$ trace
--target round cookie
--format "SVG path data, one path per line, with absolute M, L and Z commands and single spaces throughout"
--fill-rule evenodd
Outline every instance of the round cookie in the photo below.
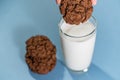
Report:
M 86 21 L 91 17 L 93 10 L 93 8 L 91 0 L 61 0 L 60 9 L 61 14 L 62 14 L 64 19 L 66 22 L 67 23 L 72 24 L 76 24 L 77 25 Z
M 56 63 L 56 48 L 49 39 L 48 37 L 41 35 L 36 35 L 38 36 L 34 36 L 30 38 L 26 41 L 26 51 L 27 51 L 25 56 L 26 60 L 26 62 L 31 70 L 36 73 L 43 74 L 47 74 L 49 72 L 55 67 Z

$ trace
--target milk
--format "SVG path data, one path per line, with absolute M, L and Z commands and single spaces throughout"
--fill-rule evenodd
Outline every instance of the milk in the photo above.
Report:
M 63 53 L 65 60 L 65 62 L 68 68 L 75 71 L 87 71 L 88 68 L 91 62 L 94 49 L 94 47 L 96 36 L 96 30 L 95 32 L 96 28 L 95 30 L 96 27 L 89 21 L 88 21 L 84 23 L 82 23 L 78 25 L 73 25 L 67 24 L 63 21 L 59 27 L 60 27 L 60 34 L 62 47 Z

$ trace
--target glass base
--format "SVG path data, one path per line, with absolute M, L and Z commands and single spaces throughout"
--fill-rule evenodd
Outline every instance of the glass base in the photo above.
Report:
M 86 68 L 82 70 L 75 70 L 70 68 L 66 65 L 64 61 L 61 61 L 62 64 L 71 72 L 80 73 L 84 73 L 88 71 L 88 68 Z
M 88 68 L 82 70 L 78 70 L 70 69 L 70 68 L 66 66 L 70 71 L 77 73 L 84 73 L 88 71 Z

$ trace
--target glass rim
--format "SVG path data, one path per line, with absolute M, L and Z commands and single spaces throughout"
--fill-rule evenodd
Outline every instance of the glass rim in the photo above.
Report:
M 96 18 L 93 16 L 92 16 L 87 20 L 93 19 L 94 23 L 92 24 L 96 27 L 94 28 L 96 29 L 92 30 L 93 31 L 83 36 L 72 36 L 68 34 L 63 32 L 61 28 L 61 25 L 63 21 L 64 23 L 64 19 L 62 18 L 59 24 L 59 28 L 60 32 L 66 36 L 74 38 L 82 38 L 87 37 L 91 35 L 96 31 L 97 23 Z

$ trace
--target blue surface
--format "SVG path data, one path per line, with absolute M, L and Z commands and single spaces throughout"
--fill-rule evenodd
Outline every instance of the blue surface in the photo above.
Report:
M 73 72 L 67 69 L 62 62 L 58 60 L 57 63 L 57 65 L 53 71 L 46 75 L 39 75 L 34 73 L 30 71 L 29 71 L 32 77 L 37 80 L 52 80 L 50 79 L 55 80 L 113 80 L 110 76 L 103 72 L 103 71 L 93 64 L 91 66 L 89 69 L 90 70 L 86 73 L 81 73 Z
M 120 0 L 98 0 L 98 3 L 96 7 L 95 5 L 94 15 L 96 16 L 98 23 L 98 29 L 97 40 L 96 44 L 95 53 L 94 57 L 93 62 L 94 63 L 101 68 L 101 69 L 114 78 L 114 80 L 120 80 L 120 61 L 119 63 L 120 59 Z
M 95 6 L 94 15 L 97 19 L 98 23 L 98 31 L 95 50 L 94 54 L 93 63 L 90 68 L 89 72 L 84 74 L 76 74 L 68 71 L 63 64 L 59 61 L 58 60 L 57 65 L 55 69 L 47 75 L 44 76 L 35 74 L 30 71 L 27 66 L 24 59 L 25 51 L 25 41 L 30 37 L 37 34 L 43 34 L 48 36 L 53 42 L 56 45 L 57 49 L 57 56 L 59 60 L 62 60 L 62 52 L 61 52 L 58 29 L 58 26 L 57 26 L 59 22 L 61 17 L 59 13 L 59 10 L 55 2 L 55 0 L 7 0 L 0 0 L 0 80 L 52 80 L 50 79 L 57 80 L 88 80 L 120 80 L 120 75 L 119 77 L 120 71 L 120 41 L 119 43 L 120 39 L 119 33 L 120 35 L 120 29 L 119 25 L 120 21 L 120 15 L 119 17 L 120 11 L 120 1 L 118 0 L 109 0 L 109 2 L 106 0 L 99 0 L 97 6 Z

